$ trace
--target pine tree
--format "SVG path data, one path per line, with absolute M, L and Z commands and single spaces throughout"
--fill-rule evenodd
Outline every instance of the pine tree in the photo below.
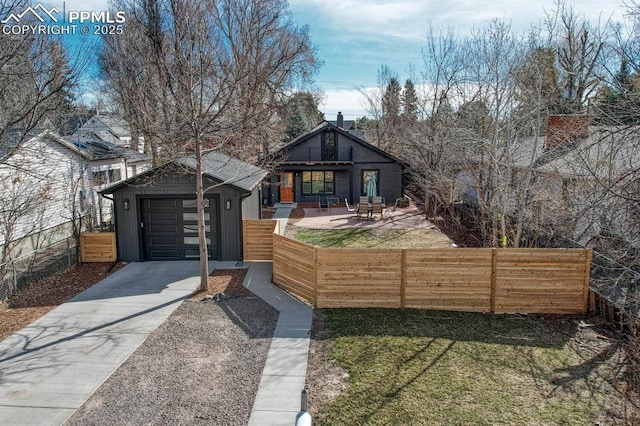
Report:
M 418 120 L 418 100 L 414 84 L 411 79 L 407 79 L 404 86 L 404 90 L 402 94 L 403 112 L 403 116 L 406 120 L 414 122 Z

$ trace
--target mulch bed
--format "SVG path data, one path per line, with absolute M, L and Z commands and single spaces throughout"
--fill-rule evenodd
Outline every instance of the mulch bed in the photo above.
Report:
M 208 280 L 208 287 L 206 291 L 195 291 L 190 297 L 191 300 L 200 300 L 209 295 L 212 296 L 222 293 L 228 296 L 248 297 L 254 295 L 250 291 L 243 287 L 242 283 L 248 269 L 217 269 L 210 274 Z
M 124 262 L 117 263 L 87 263 L 80 265 L 75 265 L 57 272 L 50 276 L 31 283 L 0 304 L 0 341 L 31 323 L 45 314 L 103 279 L 124 266 Z

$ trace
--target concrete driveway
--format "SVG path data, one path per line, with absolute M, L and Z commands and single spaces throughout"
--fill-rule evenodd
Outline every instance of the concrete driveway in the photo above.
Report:
M 68 302 L 58 307 L 0 343 L 0 425 L 60 425 L 90 396 L 147 337 L 159 325 L 176 309 L 180 302 L 196 288 L 199 280 L 199 262 L 150 262 L 129 264 Z M 222 267 L 219 262 L 210 262 L 210 268 Z

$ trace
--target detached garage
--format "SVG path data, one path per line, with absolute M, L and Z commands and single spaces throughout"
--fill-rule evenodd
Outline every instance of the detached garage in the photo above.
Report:
M 105 197 L 114 199 L 116 234 L 119 261 L 168 260 L 195 260 L 199 258 L 195 187 L 195 160 L 191 158 L 181 158 L 120 182 L 99 192 Z M 268 172 L 258 167 L 216 152 L 210 152 L 203 156 L 205 199 L 205 217 L 209 258 L 217 260 L 242 260 L 242 219 L 259 219 L 261 214 L 261 183 Z

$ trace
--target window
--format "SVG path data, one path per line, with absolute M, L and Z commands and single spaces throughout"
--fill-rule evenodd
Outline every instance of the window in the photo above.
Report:
M 335 132 L 331 130 L 323 132 L 322 147 L 322 160 L 336 160 L 336 149 Z
M 96 171 L 92 173 L 92 181 L 94 186 L 98 186 L 106 184 L 108 182 L 107 173 L 106 171 Z
M 302 192 L 306 195 L 313 194 L 334 194 L 334 171 L 304 171 L 303 176 Z
M 107 170 L 101 170 L 92 172 L 92 178 L 93 186 L 98 186 L 115 183 L 122 180 L 121 171 L 120 169 L 111 169 Z
M 109 183 L 113 183 L 117 182 L 121 180 L 121 170 L 119 169 L 111 169 L 109 170 L 108 171 L 108 175 Z
M 375 195 L 378 196 L 380 195 L 380 174 L 379 170 L 362 170 L 362 174 L 361 183 L 362 183 L 361 190 L 361 195 L 364 196 L 368 195 L 367 193 L 368 187 L 372 177 L 376 178 L 375 179 Z

